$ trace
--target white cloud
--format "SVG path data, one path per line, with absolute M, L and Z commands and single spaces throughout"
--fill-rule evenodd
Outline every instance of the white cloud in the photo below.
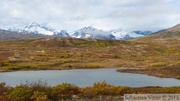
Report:
M 2 28 L 11 27 L 19 25 L 24 25 L 31 22 L 35 21 L 39 23 L 47 23 L 51 26 L 57 28 L 69 30 L 74 30 L 86 26 L 92 25 L 95 27 L 100 28 L 106 30 L 112 29 L 121 28 L 128 30 L 157 30 L 170 27 L 176 24 L 180 23 L 180 0 L 28 0 L 30 1 L 24 0 L 0 0 L 0 27 Z

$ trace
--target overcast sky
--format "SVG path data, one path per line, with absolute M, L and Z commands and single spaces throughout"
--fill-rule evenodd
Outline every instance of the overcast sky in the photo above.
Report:
M 46 24 L 54 28 L 60 29 L 71 30 L 75 30 L 81 28 L 85 26 L 92 26 L 100 29 L 107 30 L 113 29 L 136 30 L 157 30 L 167 28 L 175 25 L 180 23 L 180 0 L 0 0 L 0 28 L 6 28 L 16 26 L 23 26 L 34 21 L 42 24 Z

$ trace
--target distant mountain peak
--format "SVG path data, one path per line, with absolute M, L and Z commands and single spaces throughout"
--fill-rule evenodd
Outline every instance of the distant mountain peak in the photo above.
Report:
M 115 39 L 115 36 L 110 33 L 109 32 L 98 29 L 91 26 L 87 26 L 89 27 L 84 27 L 78 30 L 76 30 L 72 36 L 72 37 L 79 38 L 85 38 L 100 39 Z
M 29 23 L 32 25 L 40 25 L 38 23 L 34 21 L 35 22 Z
M 28 32 L 32 34 L 36 34 L 37 35 L 38 34 L 51 36 L 54 35 L 62 37 L 69 37 L 68 33 L 66 31 L 62 30 L 56 30 L 45 25 L 42 25 L 36 22 L 31 22 L 33 23 L 30 23 L 24 27 L 20 29 L 20 28 L 13 27 L 13 28 L 8 29 L 9 31 L 22 32 Z
M 33 22 L 24 27 L 27 28 L 29 29 L 30 28 L 36 27 L 40 27 L 40 26 L 37 22 Z
M 78 30 L 79 31 L 95 31 L 100 30 L 91 26 L 86 26 L 88 27 L 84 27 Z

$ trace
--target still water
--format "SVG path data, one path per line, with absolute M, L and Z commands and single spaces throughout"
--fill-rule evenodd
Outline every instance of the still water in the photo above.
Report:
M 6 84 L 11 86 L 15 86 L 21 83 L 26 83 L 27 80 L 29 82 L 41 80 L 42 81 L 48 83 L 48 85 L 54 86 L 58 84 L 65 83 L 70 83 L 76 85 L 80 87 L 92 86 L 94 82 L 105 81 L 110 84 L 117 85 L 134 87 L 153 86 L 180 86 L 180 80 L 168 78 L 161 78 L 139 74 L 124 73 L 116 72 L 116 69 L 75 69 L 71 70 L 53 70 L 33 71 L 26 71 L 8 72 L 0 73 L 0 82 L 6 82 Z

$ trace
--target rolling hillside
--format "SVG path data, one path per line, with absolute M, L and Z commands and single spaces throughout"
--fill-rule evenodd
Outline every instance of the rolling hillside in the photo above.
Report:
M 151 47 L 157 46 L 160 47 L 155 50 L 159 52 L 159 55 L 151 57 L 150 61 L 152 60 L 155 62 L 151 64 L 150 68 L 146 68 L 146 71 L 138 71 L 126 70 L 122 72 L 142 73 L 162 77 L 174 77 L 180 79 L 180 74 L 179 76 L 180 70 L 180 25 L 177 25 L 173 27 L 165 30 L 153 35 L 145 36 L 145 37 L 132 40 L 134 42 L 142 42 L 145 44 L 151 44 Z

